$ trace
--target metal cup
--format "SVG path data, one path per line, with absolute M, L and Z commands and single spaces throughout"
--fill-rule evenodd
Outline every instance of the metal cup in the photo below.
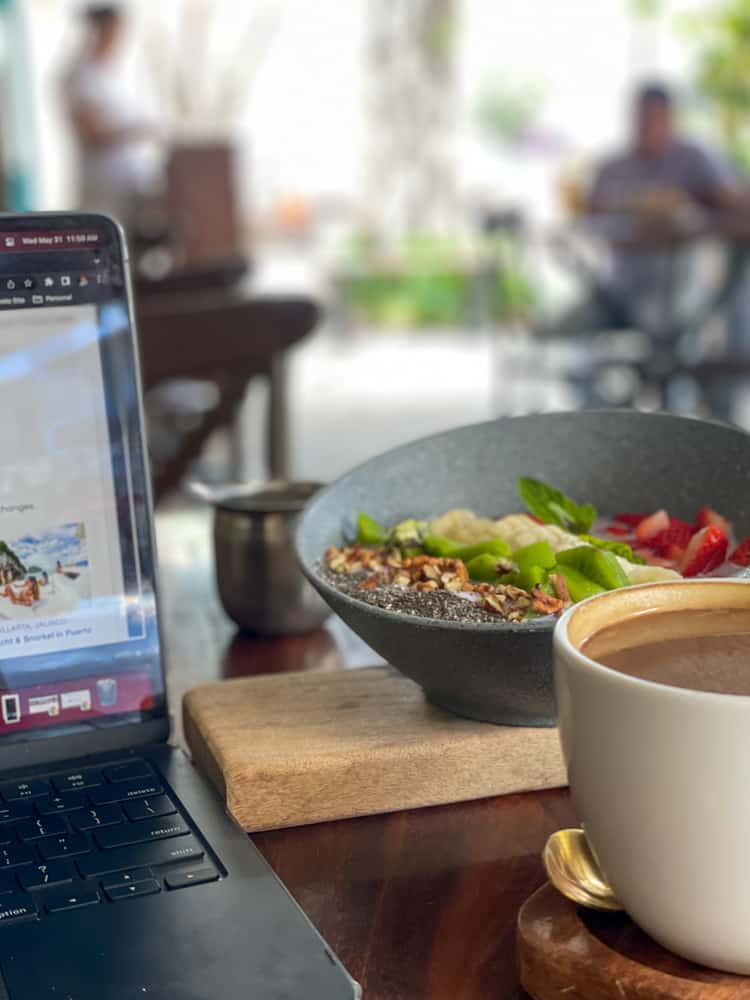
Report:
M 321 625 L 331 613 L 330 609 L 306 580 L 297 565 L 294 544 L 295 531 L 299 515 L 307 502 L 323 485 L 319 483 L 271 481 L 246 494 L 216 501 L 214 519 L 214 543 L 217 586 L 225 612 L 243 629 L 267 635 L 295 634 L 309 631 Z

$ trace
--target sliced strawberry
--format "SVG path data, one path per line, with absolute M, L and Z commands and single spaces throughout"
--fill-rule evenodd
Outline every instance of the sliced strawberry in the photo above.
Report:
M 648 544 L 656 553 L 662 556 L 669 556 L 669 550 L 674 547 L 679 549 L 679 558 L 687 547 L 694 532 L 691 524 L 672 517 L 667 528 L 649 539 Z
M 729 557 L 729 561 L 735 565 L 744 567 L 750 565 L 750 535 L 738 545 Z
M 644 514 L 626 512 L 624 513 L 616 514 L 613 519 L 629 526 L 636 527 L 648 516 Z
M 650 565 L 667 565 L 671 567 L 675 566 L 679 560 L 672 559 L 671 557 L 658 555 L 650 548 L 633 548 L 634 555 L 638 556 L 645 562 Z
M 663 557 L 651 554 L 645 561 L 650 565 L 673 569 L 677 567 L 679 561 L 668 557 Z
M 666 554 L 666 558 L 671 561 L 674 565 L 678 564 L 681 560 L 684 554 L 685 548 L 673 544 L 668 547 Z
M 609 524 L 606 529 L 607 533 L 618 536 L 628 536 L 631 532 L 630 528 L 624 526 L 620 526 L 615 524 Z
M 657 511 L 644 519 L 638 524 L 635 530 L 635 536 L 640 542 L 650 544 L 651 539 L 669 527 L 670 521 L 669 516 L 666 511 L 662 509 Z
M 722 529 L 716 525 L 708 525 L 693 535 L 680 563 L 679 570 L 684 577 L 690 577 L 716 569 L 725 560 L 728 544 L 728 538 Z
M 728 536 L 731 534 L 732 526 L 728 520 L 710 507 L 706 505 L 701 508 L 697 515 L 695 525 L 695 530 L 711 525 L 715 525 L 721 528 L 724 533 Z
M 678 527 L 689 530 L 693 534 L 697 529 L 691 522 L 675 517 L 670 517 L 670 527 Z

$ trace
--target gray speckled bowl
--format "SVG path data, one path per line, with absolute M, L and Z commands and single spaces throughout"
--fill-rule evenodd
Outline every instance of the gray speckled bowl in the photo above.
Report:
M 408 444 L 371 460 L 347 474 L 316 496 L 302 515 L 297 534 L 298 555 L 305 574 L 336 613 L 378 653 L 421 685 L 430 701 L 460 715 L 503 724 L 552 725 L 555 720 L 552 680 L 552 619 L 541 619 L 522 624 L 463 624 L 418 618 L 375 608 L 335 590 L 316 573 L 315 566 L 327 547 L 353 536 L 356 513 L 362 509 L 385 524 L 393 524 L 407 517 L 429 519 L 453 507 L 467 507 L 484 516 L 499 516 L 523 509 L 514 489 L 518 475 L 539 477 L 580 501 L 592 501 L 601 512 L 648 511 L 664 506 L 675 516 L 691 519 L 706 502 L 733 520 L 739 537 L 750 533 L 750 435 L 721 424 L 659 414 L 614 410 L 516 417 L 460 428 Z

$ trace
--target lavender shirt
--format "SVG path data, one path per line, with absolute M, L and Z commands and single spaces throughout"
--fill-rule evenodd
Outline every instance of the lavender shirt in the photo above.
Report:
M 715 205 L 721 191 L 735 185 L 735 178 L 729 166 L 696 144 L 686 141 L 677 141 L 660 156 L 648 156 L 632 151 L 607 161 L 596 175 L 590 194 L 590 200 L 598 211 L 615 212 L 626 210 L 633 197 L 653 189 L 672 188 L 683 192 L 702 207 L 710 208 Z M 683 287 L 694 279 L 689 246 L 668 262 L 668 254 L 659 250 L 613 248 L 612 282 L 625 295 L 638 312 L 639 300 L 659 299 L 664 285 L 666 268 L 670 266 L 672 280 Z M 680 288 L 674 290 L 679 297 Z

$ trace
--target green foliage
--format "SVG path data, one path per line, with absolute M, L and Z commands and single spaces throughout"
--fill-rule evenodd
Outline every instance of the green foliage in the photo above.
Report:
M 488 239 L 488 245 L 492 246 L 493 256 L 499 263 L 490 287 L 491 296 L 488 308 L 490 316 L 496 319 L 523 319 L 529 317 L 538 303 L 538 294 L 523 260 L 518 242 L 511 234 L 499 233 Z
M 538 115 L 542 104 L 543 94 L 541 85 L 535 82 L 525 83 L 512 83 L 496 80 L 485 85 L 480 95 L 476 110 L 476 115 L 479 126 L 487 138 L 503 146 L 511 144 L 523 138 Z
M 681 21 L 684 34 L 694 42 L 697 52 L 695 86 L 718 124 L 730 155 L 738 166 L 745 169 L 750 166 L 750 59 L 748 55 L 748 42 L 750 38 L 750 0 L 720 0 L 720 2 L 685 16 Z
M 340 284 L 344 301 L 354 314 L 373 325 L 392 327 L 451 327 L 467 325 L 480 296 L 488 319 L 522 319 L 528 316 L 536 302 L 537 296 L 516 241 L 511 236 L 489 237 L 479 245 L 468 247 L 458 239 L 415 233 L 405 237 L 388 253 L 379 252 L 376 242 L 365 233 L 357 233 L 349 243 L 346 266 Z M 497 262 L 497 266 L 480 274 L 477 260 L 480 255 Z
M 644 19 L 656 18 L 664 8 L 664 0 L 629 0 L 629 5 L 632 15 L 637 18 Z

